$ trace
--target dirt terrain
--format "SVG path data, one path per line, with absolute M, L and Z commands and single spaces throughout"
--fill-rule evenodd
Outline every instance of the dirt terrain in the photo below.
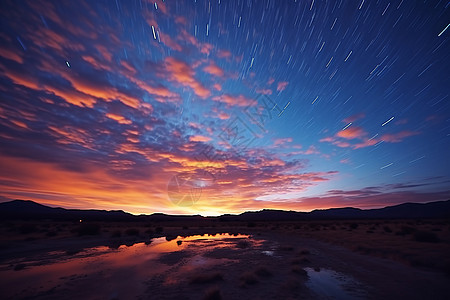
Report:
M 243 297 L 252 299 L 446 299 L 450 293 L 450 277 L 446 274 L 450 241 L 448 223 L 444 221 L 399 221 L 323 222 L 222 224 L 210 226 L 177 226 L 180 224 L 137 224 L 105 223 L 101 224 L 45 223 L 21 223 L 3 224 L 0 257 L 0 288 L 3 299 L 79 299 L 234 299 Z

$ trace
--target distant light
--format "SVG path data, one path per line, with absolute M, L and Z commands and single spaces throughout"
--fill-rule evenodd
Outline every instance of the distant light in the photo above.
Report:
M 80 218 L 79 222 L 81 223 L 82 221 Z

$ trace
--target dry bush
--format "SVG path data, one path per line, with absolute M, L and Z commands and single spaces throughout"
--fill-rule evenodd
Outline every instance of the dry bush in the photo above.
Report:
M 212 273 L 200 274 L 193 277 L 190 282 L 193 284 L 206 284 L 224 280 L 223 279 L 223 275 L 221 273 L 215 272 L 216 273 Z

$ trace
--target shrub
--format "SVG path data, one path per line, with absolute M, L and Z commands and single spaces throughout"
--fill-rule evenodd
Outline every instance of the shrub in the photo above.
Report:
M 358 227 L 358 223 L 352 223 L 349 225 L 351 229 L 357 229 Z
M 205 295 L 204 300 L 221 300 L 222 298 L 222 296 L 220 290 L 218 288 L 214 288 L 209 290 L 208 290 Z
M 247 248 L 251 245 L 250 244 L 248 241 L 244 240 L 240 240 L 236 245 L 236 247 L 240 248 L 242 249 Z
M 27 234 L 35 232 L 37 229 L 36 225 L 34 224 L 22 224 L 19 228 L 20 233 L 25 234 Z
M 121 230 L 115 230 L 114 232 L 113 230 L 112 237 L 121 237 L 122 233 Z
M 258 279 L 253 273 L 249 272 L 245 272 L 240 276 L 241 284 L 242 285 L 252 285 L 258 283 Z
M 129 236 L 138 236 L 139 234 L 139 230 L 135 228 L 129 228 L 125 230 L 125 234 Z
M 154 232 L 157 233 L 162 233 L 163 231 L 163 227 L 159 226 L 155 228 Z
M 260 277 L 271 277 L 273 275 L 271 271 L 268 268 L 264 267 L 259 267 L 255 272 L 256 275 Z
M 196 276 L 191 279 L 191 283 L 194 284 L 202 284 L 211 283 L 223 280 L 223 278 L 222 274 L 218 273 L 209 273 L 205 274 L 201 274 Z
M 427 231 L 417 231 L 414 235 L 414 240 L 415 240 L 419 242 L 435 243 L 439 242 L 439 239 L 435 233 Z
M 303 269 L 298 266 L 293 266 L 291 270 L 293 271 L 291 272 L 298 274 L 298 275 L 307 276 L 307 272 Z
M 77 228 L 77 232 L 79 236 L 88 235 L 98 235 L 100 232 L 101 227 L 99 224 L 89 223 L 84 223 Z

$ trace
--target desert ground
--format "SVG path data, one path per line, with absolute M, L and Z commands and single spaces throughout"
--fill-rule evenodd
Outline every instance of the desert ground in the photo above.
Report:
M 0 224 L 0 295 L 4 299 L 240 299 L 449 299 L 450 288 L 450 220 L 329 220 L 324 221 L 278 222 L 216 222 L 184 224 L 173 222 L 145 223 L 22 221 L 6 221 Z

